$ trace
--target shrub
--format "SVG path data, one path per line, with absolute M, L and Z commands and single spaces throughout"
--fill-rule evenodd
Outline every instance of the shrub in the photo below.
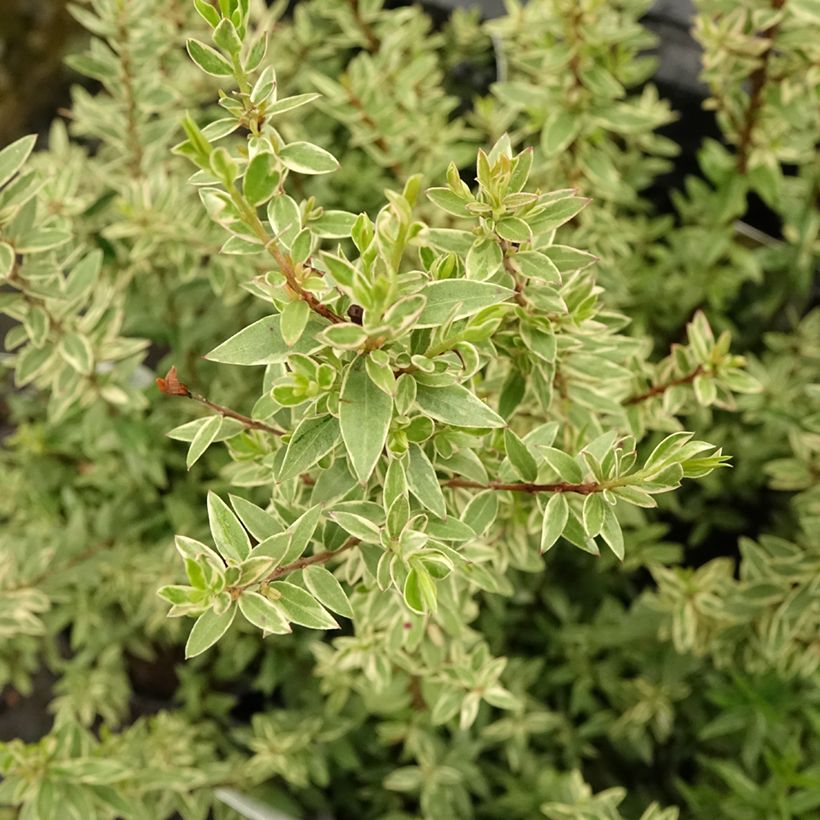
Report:
M 678 817 L 806 817 L 820 805 L 818 522 L 820 314 L 810 311 L 817 246 L 817 13 L 812 2 L 701 3 L 697 29 L 723 142 L 707 141 L 670 214 L 654 206 L 651 186 L 669 169 L 676 145 L 655 131 L 675 118 L 652 84 L 643 0 L 509 3 L 507 17 L 480 27 L 475 15 L 458 13 L 439 31 L 418 8 L 387 9 L 375 2 L 301 2 L 287 18 L 282 3 L 92 0 L 72 10 L 91 38 L 69 65 L 101 86 L 95 94 L 77 87 L 68 123 L 55 121 L 43 151 L 27 136 L 0 151 L 0 309 L 16 322 L 5 338 L 10 432 L 4 443 L 0 676 L 10 702 L 45 688 L 54 726 L 2 745 L 0 803 L 21 818 L 248 816 L 255 798 L 298 817 L 324 811 L 339 817 Z M 737 225 L 761 200 L 777 218 L 782 236 L 758 245 Z M 464 65 L 499 74 L 489 91 L 464 89 Z

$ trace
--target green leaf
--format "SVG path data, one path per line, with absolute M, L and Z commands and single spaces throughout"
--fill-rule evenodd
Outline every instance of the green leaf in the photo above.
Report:
M 540 550 L 543 554 L 551 548 L 562 534 L 567 523 L 569 512 L 567 500 L 563 493 L 555 493 L 550 499 L 546 506 L 542 522 Z
M 230 62 L 223 57 L 220 53 L 211 47 L 193 38 L 186 40 L 186 48 L 190 57 L 199 68 L 208 74 L 219 77 L 233 76 L 233 70 Z
M 53 350 L 48 346 L 37 348 L 30 344 L 17 357 L 15 369 L 15 386 L 21 387 L 29 383 L 40 375 L 53 359 Z
M 506 217 L 495 223 L 495 229 L 497 233 L 502 239 L 515 243 L 525 243 L 531 241 L 532 234 L 528 224 L 521 219 L 516 217 Z
M 310 221 L 310 227 L 312 232 L 317 236 L 324 238 L 346 238 L 350 236 L 356 220 L 356 215 L 345 211 L 337 210 L 324 210 L 319 218 Z
M 271 570 L 285 563 L 285 558 L 290 552 L 291 538 L 291 534 L 287 532 L 279 532 L 271 535 L 259 542 L 252 550 L 250 554 L 252 558 L 266 558 L 271 559 Z
M 283 481 L 297 476 L 312 466 L 335 447 L 341 437 L 339 421 L 331 415 L 322 416 L 304 419 L 295 430 L 288 444 L 284 459 L 280 468 L 279 479 Z
M 504 420 L 466 388 L 461 385 L 454 385 L 443 387 L 429 387 L 418 383 L 416 400 L 421 410 L 436 420 L 457 426 L 477 428 L 498 428 L 506 426 Z
M 444 518 L 446 514 L 446 506 L 444 496 L 433 465 L 422 448 L 414 444 L 409 447 L 409 457 L 407 469 L 407 479 L 410 490 L 423 506 L 440 518 Z
M 547 119 L 541 133 L 541 145 L 544 155 L 550 157 L 563 151 L 577 137 L 579 130 L 579 118 L 577 113 L 565 108 L 559 110 Z
M 460 279 L 451 279 L 432 282 L 426 285 L 420 292 L 428 300 L 416 323 L 416 327 L 435 327 L 452 318 L 457 320 L 473 315 L 488 307 L 505 301 L 513 295 L 513 291 L 491 283 Z
M 318 146 L 307 142 L 297 141 L 289 144 L 282 148 L 279 154 L 281 161 L 291 170 L 304 174 L 323 174 L 335 171 L 339 165 L 337 160 L 329 152 Z
M 214 29 L 219 23 L 220 19 L 220 15 L 216 8 L 210 4 L 209 0 L 193 0 L 193 3 L 199 15 Z
M 538 470 L 537 464 L 527 447 L 513 431 L 508 428 L 504 430 L 504 441 L 506 453 L 512 465 L 519 477 L 528 482 L 536 481 Z
M 540 450 L 549 466 L 554 470 L 563 481 L 571 483 L 581 483 L 583 480 L 583 473 L 581 468 L 575 459 L 563 452 L 552 447 L 548 447 L 540 446 Z
M 341 432 L 351 465 L 362 484 L 368 480 L 384 448 L 393 412 L 393 401 L 369 378 L 361 356 L 349 368 L 341 393 L 339 405 Z
M 239 609 L 247 621 L 261 629 L 266 633 L 281 634 L 291 633 L 292 629 L 280 607 L 259 593 L 247 590 L 242 592 L 238 600 Z
M 287 346 L 291 348 L 298 342 L 306 328 L 311 313 L 310 308 L 306 301 L 298 299 L 288 303 L 283 310 L 281 314 L 281 321 L 280 326 L 283 340 Z
M 449 188 L 441 187 L 428 189 L 427 193 L 427 197 L 440 208 L 446 212 L 456 216 L 469 218 L 472 216 L 465 206 L 465 200 L 454 193 Z
M 231 606 L 224 612 L 218 615 L 211 608 L 197 618 L 186 642 L 185 653 L 186 659 L 191 658 L 203 653 L 217 642 L 225 633 L 231 625 L 236 615 L 236 606 Z
M 597 257 L 586 252 L 578 250 L 569 246 L 559 245 L 551 245 L 541 249 L 540 253 L 550 259 L 560 273 L 565 273 L 572 272 L 584 269 L 597 261 Z
M 28 231 L 17 239 L 15 245 L 18 254 L 33 253 L 38 253 L 55 248 L 70 241 L 72 237 L 68 231 L 56 228 L 45 228 L 37 227 Z
M 254 206 L 258 206 L 266 202 L 275 192 L 280 180 L 280 175 L 276 168 L 276 161 L 274 155 L 269 152 L 262 152 L 255 155 L 246 168 L 243 183 L 243 192 L 246 199 Z
M 4 185 L 16 174 L 26 161 L 34 147 L 36 140 L 35 134 L 25 136 L 6 146 L 0 152 L 0 188 Z
M 696 399 L 701 406 L 707 407 L 712 405 L 717 397 L 717 390 L 715 380 L 711 375 L 700 374 L 693 380 L 693 386 Z
M 551 232 L 567 222 L 587 206 L 590 200 L 582 197 L 569 196 L 551 202 L 535 217 L 529 218 L 528 222 L 533 234 L 541 235 Z
M 290 539 L 289 546 L 282 558 L 282 564 L 288 564 L 297 559 L 304 553 L 314 534 L 322 514 L 322 506 L 317 504 L 306 511 L 287 529 Z
M 351 323 L 339 323 L 328 326 L 318 337 L 332 347 L 344 350 L 353 350 L 362 346 L 367 339 L 367 335 L 361 326 Z
M 308 589 L 319 602 L 329 609 L 347 618 L 353 618 L 353 611 L 347 596 L 340 583 L 333 573 L 326 568 L 318 565 L 313 565 L 305 568 L 303 572 L 303 579 Z
M 403 595 L 406 604 L 412 611 L 422 614 L 437 611 L 437 597 L 435 583 L 427 571 L 419 567 L 414 567 L 408 574 L 404 584 Z
M 336 282 L 344 287 L 351 288 L 356 278 L 356 268 L 347 260 L 341 256 L 328 253 L 322 253 L 322 257 L 327 271 Z
M 255 504 L 241 497 L 230 494 L 229 499 L 234 510 L 247 530 L 259 542 L 282 531 L 282 527 L 276 518 Z
M 85 337 L 73 332 L 65 335 L 61 340 L 59 346 L 60 355 L 73 369 L 82 374 L 88 375 L 93 371 L 94 359 L 93 352 L 89 340 Z
M 242 41 L 232 21 L 225 16 L 217 26 L 213 34 L 213 40 L 217 46 L 233 55 L 238 55 L 242 47 Z
M 8 243 L 0 242 L 0 283 L 2 283 L 11 273 L 13 269 L 15 260 L 15 254 L 13 249 Z
M 513 262 L 520 270 L 523 275 L 529 278 L 536 278 L 552 284 L 561 284 L 561 278 L 559 270 L 550 258 L 543 253 L 534 251 L 517 252 L 513 257 Z
M 625 551 L 623 535 L 621 527 L 613 508 L 606 504 L 605 516 L 600 534 L 609 547 L 619 560 L 623 560 Z
M 490 237 L 484 237 L 475 241 L 466 256 L 465 265 L 468 279 L 479 281 L 486 281 L 502 266 L 504 257 L 499 243 Z
M 603 525 L 606 513 L 607 506 L 599 493 L 592 493 L 587 495 L 584 501 L 582 513 L 582 522 L 587 535 L 592 538 L 599 534 Z
M 329 514 L 330 518 L 347 532 L 356 538 L 367 543 L 372 543 L 376 544 L 380 542 L 380 531 L 379 527 L 367 518 L 361 515 L 345 511 L 337 510 Z
M 207 418 L 205 422 L 200 426 L 189 447 L 186 459 L 186 465 L 189 470 L 203 454 L 213 442 L 217 435 L 222 425 L 222 416 L 215 415 Z
M 210 528 L 215 545 L 222 556 L 227 560 L 238 563 L 247 558 L 250 552 L 250 539 L 236 516 L 227 505 L 216 493 L 209 491 L 207 498 L 207 504 Z
M 295 585 L 288 582 L 273 582 L 270 587 L 282 595 L 277 602 L 284 612 L 289 620 L 297 624 L 310 628 L 323 630 L 340 628 L 338 622 L 306 591 Z
M 222 363 L 248 366 L 277 363 L 286 361 L 289 354 L 296 353 L 310 354 L 322 347 L 322 342 L 316 339 L 317 334 L 328 325 L 318 320 L 311 313 L 304 331 L 298 340 L 290 348 L 281 333 L 281 316 L 277 314 L 264 317 L 245 328 L 218 346 L 205 356 L 206 360 Z
M 462 513 L 461 519 L 478 535 L 482 534 L 495 522 L 498 512 L 498 494 L 495 490 L 489 489 L 478 493 L 472 497 Z
M 303 106 L 312 102 L 322 96 L 314 92 L 310 92 L 279 99 L 276 102 L 269 105 L 266 110 L 267 117 L 276 116 Z

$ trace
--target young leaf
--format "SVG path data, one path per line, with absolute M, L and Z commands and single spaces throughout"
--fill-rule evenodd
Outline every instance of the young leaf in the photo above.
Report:
M 410 570 L 405 581 L 403 592 L 405 602 L 410 609 L 420 614 L 437 611 L 437 595 L 434 581 L 426 570 L 418 566 Z
M 550 499 L 546 506 L 542 522 L 540 550 L 543 554 L 552 547 L 563 532 L 568 520 L 569 509 L 565 494 L 556 492 Z
M 242 592 L 238 600 L 239 609 L 244 617 L 251 623 L 267 633 L 280 634 L 287 634 L 293 631 L 280 607 L 259 593 L 247 590 Z
M 384 448 L 393 412 L 393 401 L 368 376 L 363 360 L 359 358 L 349 368 L 341 393 L 339 405 L 341 432 L 351 465 L 362 484 L 368 480 Z
M 299 299 L 290 302 L 286 305 L 281 314 L 281 324 L 280 324 L 282 336 L 287 346 L 291 348 L 298 342 L 306 328 L 311 313 L 309 305 L 303 300 Z
M 309 591 L 327 608 L 347 618 L 353 618 L 353 611 L 347 596 L 335 575 L 323 566 L 313 565 L 305 568 L 303 572 L 303 579 Z
M 216 643 L 225 633 L 231 625 L 236 615 L 236 606 L 231 606 L 219 615 L 213 609 L 209 609 L 197 618 L 186 642 L 185 653 L 186 659 L 194 657 L 204 652 Z
M 231 64 L 217 51 L 211 47 L 193 38 L 186 40 L 186 48 L 190 57 L 199 68 L 208 74 L 218 77 L 233 76 L 233 70 Z
M 276 168 L 275 156 L 269 152 L 262 152 L 255 155 L 248 165 L 245 174 L 243 184 L 243 193 L 250 203 L 255 206 L 261 205 L 273 195 L 279 183 L 280 176 Z
M 226 559 L 237 563 L 247 558 L 250 552 L 250 541 L 248 535 L 237 518 L 225 502 L 216 493 L 209 491 L 207 499 L 207 504 L 210 527 L 214 542 L 221 555 Z
M 460 384 L 442 387 L 429 387 L 418 383 L 416 401 L 419 406 L 426 414 L 439 421 L 457 426 L 476 428 L 497 428 L 506 426 L 504 420 L 466 388 Z

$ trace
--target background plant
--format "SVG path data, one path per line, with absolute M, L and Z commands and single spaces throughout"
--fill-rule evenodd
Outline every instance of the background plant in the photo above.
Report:
M 215 789 L 235 786 L 297 815 L 329 809 L 339 816 L 676 816 L 675 803 L 694 816 L 806 816 L 818 806 L 817 758 L 817 313 L 808 313 L 816 252 L 816 14 L 799 0 L 739 10 L 703 3 L 697 28 L 726 146 L 709 143 L 672 216 L 653 212 L 651 186 L 675 147 L 653 131 L 673 116 L 650 85 L 641 3 L 529 3 L 480 33 L 475 16 L 457 15 L 440 31 L 417 9 L 384 10 L 379 3 L 300 3 L 290 18 L 281 5 L 93 1 L 75 10 L 92 39 L 71 65 L 102 84 L 95 95 L 77 89 L 68 127 L 56 122 L 42 152 L 26 137 L 0 153 L 1 309 L 17 321 L 4 345 L 18 391 L 7 395 L 15 432 L 4 441 L 2 676 L 24 695 L 51 673 L 54 728 L 41 739 L 4 745 L 0 799 L 23 816 L 232 816 Z M 752 248 L 733 223 L 756 207 L 759 196 L 783 222 L 778 242 Z M 458 78 L 463 63 L 502 72 L 488 97 L 474 96 Z M 695 430 L 733 455 L 733 467 L 700 480 L 723 458 L 680 430 Z M 729 350 L 729 330 L 749 353 L 747 363 Z

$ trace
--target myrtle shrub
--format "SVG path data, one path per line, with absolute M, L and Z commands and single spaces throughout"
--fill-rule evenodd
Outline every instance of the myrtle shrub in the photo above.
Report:
M 700 1 L 695 29 L 722 139 L 703 142 L 696 174 L 660 208 L 654 186 L 673 166 L 677 145 L 660 130 L 677 116 L 653 85 L 652 37 L 640 22 L 648 0 L 509 0 L 506 17 L 487 23 L 463 11 L 436 27 L 419 7 L 385 8 L 379 0 L 309 0 L 295 5 L 235 0 L 86 0 L 71 9 L 90 37 L 68 65 L 90 79 L 35 153 L 33 135 L 0 150 L 0 310 L 14 321 L 6 336 L 0 596 L 0 676 L 7 712 L 38 696 L 48 702 L 49 724 L 0 745 L 0 817 L 38 818 L 260 817 L 265 805 L 294 816 L 409 818 L 807 818 L 820 808 L 820 311 L 812 310 L 820 223 L 815 145 L 820 117 L 820 17 L 814 0 Z M 778 228 L 767 238 L 747 223 L 763 206 Z

